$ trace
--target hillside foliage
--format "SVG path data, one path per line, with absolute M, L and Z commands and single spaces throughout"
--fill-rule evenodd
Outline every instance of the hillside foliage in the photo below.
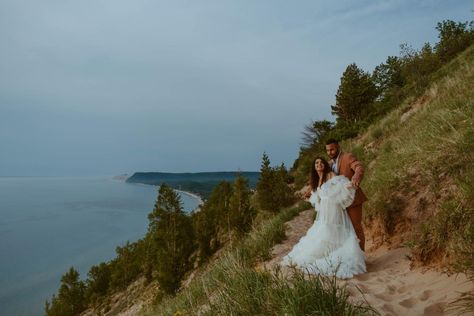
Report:
M 255 214 L 250 201 L 251 193 L 247 180 L 238 174 L 232 184 L 224 181 L 214 188 L 209 200 L 202 205 L 200 210 L 189 215 L 184 213 L 179 194 L 164 183 L 160 187 L 154 208 L 148 216 L 149 222 L 148 231 L 144 237 L 135 242 L 129 242 L 116 248 L 116 257 L 108 262 L 91 267 L 86 280 L 80 280 L 79 274 L 73 267 L 63 276 L 58 293 L 45 303 L 45 313 L 50 316 L 65 315 L 77 315 L 88 307 L 98 306 L 104 303 L 106 297 L 118 291 L 123 290 L 139 277 L 145 277 L 148 282 L 157 281 L 162 291 L 168 294 L 173 294 L 180 288 L 183 277 L 197 264 L 201 264 L 224 244 L 235 236 L 240 236 L 248 232 L 251 227 Z
M 284 164 L 272 168 L 270 160 L 267 154 L 263 153 L 259 179 L 256 186 L 256 198 L 260 209 L 275 212 L 294 203 L 295 200 L 293 188 L 289 186 L 290 179 L 289 174 Z
M 352 124 L 350 130 L 340 119 L 333 123 L 325 121 L 315 122 L 305 128 L 303 136 L 304 144 L 292 170 L 298 187 L 308 182 L 308 162 L 310 158 L 324 153 L 326 139 L 336 137 L 341 141 L 343 150 L 354 153 L 366 166 L 365 180 L 361 184 L 370 201 L 364 204 L 364 222 L 376 245 L 383 243 L 393 246 L 407 246 L 412 248 L 412 265 L 440 264 L 446 268 L 467 273 L 474 281 L 474 199 L 474 124 L 474 34 L 473 23 L 458 23 L 451 21 L 444 21 L 437 24 L 439 42 L 432 46 L 426 43 L 418 52 L 407 45 L 402 45 L 401 56 L 392 56 L 375 68 L 371 76 L 379 92 L 364 120 Z M 472 311 L 474 304 L 474 294 L 464 295 L 462 305 Z
M 300 188 L 307 183 L 311 161 L 314 157 L 323 153 L 326 140 L 333 138 L 341 141 L 354 138 L 366 131 L 369 126 L 378 121 L 406 100 L 419 98 L 436 78 L 438 78 L 442 67 L 451 61 L 474 42 L 474 22 L 457 22 L 446 20 L 437 24 L 436 28 L 439 40 L 434 46 L 428 43 L 424 44 L 421 49 L 416 50 L 407 44 L 400 45 L 400 56 L 388 56 L 386 61 L 378 65 L 370 74 L 362 70 L 354 63 L 348 65 L 342 76 L 336 96 L 336 104 L 331 106 L 332 111 L 336 118 L 334 123 L 326 120 L 314 121 L 304 127 L 302 143 L 299 154 L 291 169 L 291 174 L 295 179 L 296 188 Z
M 164 183 L 160 188 L 154 208 L 150 214 L 148 231 L 142 239 L 116 248 L 116 258 L 91 268 L 86 279 L 82 281 L 73 266 L 63 277 L 57 293 L 45 305 L 45 315 L 77 315 L 87 308 L 106 304 L 108 296 L 124 289 L 140 276 L 159 283 L 160 291 L 148 313 L 152 315 L 194 314 L 211 315 L 291 315 L 308 314 L 353 315 L 376 314 L 366 303 L 351 303 L 345 288 L 326 278 L 310 277 L 296 272 L 288 279 L 277 270 L 263 271 L 256 268 L 257 262 L 270 259 L 272 246 L 285 238 L 284 223 L 310 206 L 305 202 L 289 208 L 295 201 L 293 183 L 299 188 L 308 183 L 309 166 L 314 156 L 323 154 L 326 140 L 332 137 L 340 140 L 343 148 L 355 154 L 366 166 L 366 180 L 361 185 L 370 199 L 364 206 L 364 222 L 376 242 L 412 246 L 413 263 L 431 264 L 436 258 L 453 268 L 474 277 L 474 124 L 474 23 L 445 21 L 437 24 L 439 42 L 434 45 L 427 43 L 418 51 L 405 44 L 401 45 L 401 56 L 390 56 L 370 73 L 351 63 L 344 71 L 332 110 L 336 121 L 315 121 L 304 127 L 302 147 L 290 173 L 284 165 L 272 167 L 268 156 L 264 152 L 255 194 L 251 190 L 248 180 L 237 174 L 233 182 L 221 181 L 215 186 L 200 210 L 189 215 L 184 214 L 179 195 Z M 468 309 L 474 307 L 474 295 L 466 295 L 460 307 Z M 181 282 L 194 268 L 197 275 L 184 289 Z

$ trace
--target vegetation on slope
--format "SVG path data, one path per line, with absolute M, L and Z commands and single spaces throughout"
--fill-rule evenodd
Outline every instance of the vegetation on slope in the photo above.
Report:
M 174 295 L 179 289 L 184 276 L 194 268 L 205 263 L 211 255 L 225 245 L 242 239 L 251 228 L 257 213 L 252 198 L 252 193 L 247 180 L 238 173 L 233 183 L 222 181 L 213 190 L 208 201 L 201 206 L 201 210 L 188 215 L 184 213 L 179 196 L 172 188 L 165 184 L 161 184 L 153 211 L 148 215 L 149 223 L 148 230 L 144 238 L 116 249 L 117 257 L 110 261 L 92 267 L 85 281 L 80 280 L 78 272 L 73 268 L 63 276 L 58 293 L 52 297 L 51 302 L 46 301 L 45 308 L 46 315 L 76 315 L 89 307 L 107 310 L 108 297 L 116 292 L 124 290 L 137 279 L 144 277 L 148 282 L 157 281 L 162 292 L 168 295 Z M 257 190 L 257 195 L 267 200 L 277 197 L 272 205 L 278 209 L 293 202 L 294 197 L 287 183 L 288 172 L 284 166 L 274 167 L 263 164 L 265 171 L 258 180 L 262 183 Z
M 362 186 L 369 198 L 364 207 L 364 221 L 372 236 L 380 243 L 388 243 L 396 246 L 403 244 L 413 248 L 413 264 L 441 264 L 445 267 L 465 272 L 474 279 L 474 137 L 474 35 L 473 24 L 445 21 L 437 25 L 440 40 L 433 48 L 427 43 L 418 51 L 404 49 L 401 57 L 391 57 L 374 71 L 372 77 L 380 93 L 371 104 L 358 104 L 367 111 L 366 119 L 354 118 L 356 131 L 352 135 L 342 118 L 334 123 L 321 121 L 306 127 L 306 147 L 302 148 L 293 170 L 298 186 L 307 182 L 304 169 L 311 157 L 324 152 L 325 139 L 335 136 L 342 140 L 342 148 L 355 154 L 366 165 L 366 174 Z M 474 306 L 474 294 L 466 294 L 462 304 L 472 311 Z M 348 89 L 343 75 L 340 89 Z
M 302 148 L 293 170 L 298 184 L 303 185 L 307 180 L 304 170 L 311 157 L 324 151 L 325 140 L 336 135 L 342 136 L 346 131 L 346 121 L 354 122 L 353 126 L 361 126 L 353 138 L 341 137 L 346 140 L 342 145 L 343 149 L 354 153 L 368 167 L 363 187 L 370 198 L 365 207 L 365 225 L 372 228 L 377 222 L 380 236 L 388 240 L 390 236 L 404 235 L 407 230 L 412 234 L 415 259 L 425 263 L 440 255 L 452 255 L 463 252 L 454 248 L 458 241 L 465 240 L 473 225 L 472 210 L 472 181 L 474 132 L 472 124 L 473 117 L 474 49 L 474 33 L 473 24 L 444 21 L 437 25 L 440 41 L 432 47 L 426 43 L 419 52 L 405 47 L 401 57 L 389 57 L 387 61 L 376 68 L 371 77 L 379 92 L 372 102 L 366 98 L 361 104 L 352 99 L 348 106 L 346 97 L 339 99 L 345 90 L 355 94 L 367 91 L 372 96 L 373 90 L 368 89 L 367 73 L 352 71 L 352 64 L 347 68 L 351 75 L 343 75 L 334 107 L 346 109 L 343 116 L 341 110 L 336 113 L 338 119 L 335 124 L 318 124 L 312 134 L 307 126 L 306 138 L 313 141 Z M 356 106 L 367 113 L 365 120 L 353 113 Z M 400 96 L 404 96 L 404 102 L 399 102 Z M 383 117 L 377 117 L 391 108 Z
M 246 238 L 232 245 L 206 266 L 193 280 L 189 286 L 181 291 L 175 296 L 158 297 L 156 304 L 146 311 L 144 315 L 279 315 L 308 315 L 312 314 L 345 315 L 359 315 L 373 313 L 372 309 L 364 304 L 350 304 L 348 299 L 349 295 L 345 288 L 337 285 L 335 278 L 325 278 L 317 276 L 309 276 L 302 272 L 296 271 L 289 277 L 283 276 L 279 270 L 260 270 L 255 267 L 258 262 L 270 258 L 270 253 L 274 244 L 281 242 L 284 238 L 284 223 L 311 206 L 307 203 L 302 203 L 298 206 L 281 210 L 278 214 L 256 226 Z
M 312 122 L 305 127 L 303 134 L 303 145 L 291 171 L 298 188 L 306 184 L 312 159 L 325 151 L 325 143 L 327 139 L 334 138 L 340 141 L 353 138 L 367 131 L 368 126 L 376 123 L 384 117 L 391 111 L 408 102 L 421 96 L 437 78 L 443 77 L 449 69 L 443 67 L 474 42 L 474 23 L 448 21 L 439 22 L 437 26 L 439 42 L 434 45 L 427 43 L 418 51 L 406 44 L 402 44 L 400 56 L 389 56 L 386 61 L 377 66 L 371 74 L 362 70 L 355 64 L 348 65 L 341 78 L 341 82 L 337 92 L 335 105 L 331 106 L 332 112 L 336 117 L 336 123 L 325 120 Z M 376 138 L 382 136 L 379 129 L 371 131 Z
M 473 275 L 474 206 L 474 132 L 473 121 L 474 45 L 474 30 L 472 24 L 443 21 L 437 26 L 440 40 L 433 48 L 427 43 L 418 52 L 405 45 L 400 57 L 390 57 L 370 74 L 351 63 L 344 72 L 332 111 L 338 119 L 335 123 L 324 121 L 314 122 L 306 128 L 306 146 L 302 147 L 292 171 L 297 187 L 306 184 L 310 159 L 324 150 L 325 138 L 334 137 L 344 140 L 343 148 L 353 152 L 368 165 L 364 187 L 370 198 L 365 210 L 365 224 L 385 242 L 404 242 L 413 247 L 414 260 L 429 264 L 433 259 L 442 257 L 458 269 Z M 142 240 L 117 248 L 117 259 L 92 268 L 87 281 L 80 281 L 77 272 L 72 269 L 63 277 L 59 292 L 46 307 L 47 315 L 74 315 L 87 306 L 100 302 L 103 297 L 123 288 L 142 275 L 161 282 L 161 289 L 149 313 L 163 315 L 182 313 L 210 315 L 236 314 L 247 315 L 262 314 L 281 315 L 322 314 L 353 315 L 374 313 L 371 308 L 363 304 L 349 304 L 346 288 L 337 286 L 334 279 L 310 276 L 296 270 L 290 277 L 283 276 L 278 270 L 262 271 L 254 269 L 258 261 L 269 259 L 271 247 L 284 239 L 284 223 L 309 206 L 303 204 L 298 207 L 280 210 L 290 199 L 279 200 L 275 197 L 289 197 L 287 182 L 290 178 L 283 166 L 272 168 L 264 155 L 256 196 L 252 200 L 247 181 L 238 178 L 232 185 L 223 183 L 217 187 L 199 213 L 188 218 L 193 225 L 178 225 L 190 232 L 180 234 L 174 222 L 183 219 L 179 206 L 170 190 L 166 204 L 157 201 L 147 236 Z M 186 288 L 180 290 L 181 280 L 191 270 L 192 265 L 202 265 L 196 276 Z M 151 245 L 165 235 L 170 247 L 159 250 Z M 473 307 L 473 295 L 468 295 L 462 303 L 468 309 Z M 183 247 L 191 242 L 184 236 L 196 235 L 191 249 Z M 222 253 L 214 260 L 207 261 L 220 248 Z M 274 213 L 256 211 L 256 207 L 270 210 Z M 163 266 L 163 256 L 171 259 Z M 170 216 L 162 216 L 167 209 Z

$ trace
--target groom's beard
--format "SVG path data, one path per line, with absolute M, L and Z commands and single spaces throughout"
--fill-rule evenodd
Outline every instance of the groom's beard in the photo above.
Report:
M 339 151 L 335 153 L 335 155 L 329 157 L 334 160 L 338 157 L 338 156 L 340 152 Z

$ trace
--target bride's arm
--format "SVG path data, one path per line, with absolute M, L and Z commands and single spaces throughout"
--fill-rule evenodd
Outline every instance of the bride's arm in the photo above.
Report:
M 310 202 L 315 209 L 318 209 L 319 207 L 320 198 L 317 191 L 312 191 L 311 196 L 310 196 L 308 201 Z

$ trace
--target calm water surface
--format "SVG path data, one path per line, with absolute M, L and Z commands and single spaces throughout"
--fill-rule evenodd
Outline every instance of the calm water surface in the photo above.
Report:
M 64 178 L 0 178 L 0 315 L 43 315 L 44 301 L 56 293 L 62 275 L 73 265 L 80 273 L 83 279 L 91 266 L 112 259 L 115 255 L 115 247 L 129 241 L 134 241 L 144 236 L 148 226 L 147 214 L 152 211 L 157 195 L 157 187 L 135 184 L 130 184 L 114 180 L 108 177 Z M 198 205 L 199 201 L 189 195 L 181 194 L 185 210 L 190 211 Z

